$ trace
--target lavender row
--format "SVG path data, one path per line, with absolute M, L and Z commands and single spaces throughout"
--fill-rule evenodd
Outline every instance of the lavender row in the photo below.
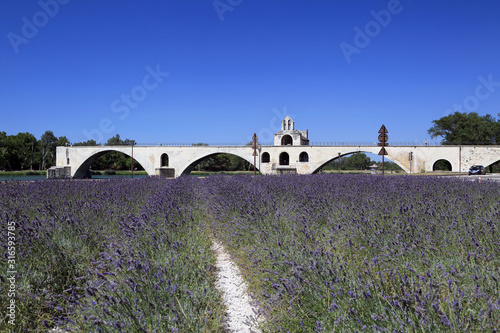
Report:
M 219 294 L 215 288 L 215 257 L 210 248 L 211 243 L 198 207 L 194 189 L 197 180 L 184 179 L 175 181 L 152 178 L 132 181 L 124 180 L 95 182 L 61 181 L 48 181 L 25 184 L 19 183 L 0 184 L 0 213 L 3 231 L 9 220 L 16 223 L 17 253 L 16 298 L 16 332 L 45 330 L 55 327 L 88 332 L 145 332 L 222 331 L 225 310 Z M 0 300 L 3 310 L 8 306 L 7 290 L 3 290 Z M 7 255 L 6 233 L 2 232 L 2 252 Z M 7 271 L 6 260 L 2 260 L 2 274 Z M 13 329 L 3 320 L 0 327 Z M 8 285 L 2 277 L 2 289 Z
M 215 235 L 225 243 L 245 272 L 253 293 L 260 301 L 262 310 L 267 318 L 266 331 L 271 332 L 391 331 L 495 331 L 500 325 L 500 236 L 500 187 L 494 183 L 475 183 L 435 177 L 386 177 L 351 175 L 315 175 L 307 176 L 213 178 L 205 181 Z

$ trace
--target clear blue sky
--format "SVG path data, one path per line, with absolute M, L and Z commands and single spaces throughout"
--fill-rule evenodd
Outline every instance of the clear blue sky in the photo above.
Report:
M 47 130 L 52 130 L 56 136 L 66 136 L 73 143 L 102 137 L 103 142 L 115 134 L 143 143 L 174 142 L 245 143 L 255 131 L 263 141 L 272 141 L 271 134 L 277 130 L 278 122 L 288 113 L 295 121 L 297 129 L 308 129 L 311 142 L 374 142 L 381 124 L 385 124 L 389 131 L 389 142 L 423 142 L 433 121 L 458 108 L 496 116 L 500 111 L 500 0 L 389 1 L 334 0 L 207 0 L 143 1 L 121 0 L 100 1 L 92 0 L 10 0 L 0 2 L 0 113 L 0 130 L 12 134 L 29 131 L 38 138 Z

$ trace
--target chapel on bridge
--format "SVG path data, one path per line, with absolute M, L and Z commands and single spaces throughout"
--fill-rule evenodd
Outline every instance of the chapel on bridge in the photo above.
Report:
M 291 145 L 295 146 L 304 145 L 309 145 L 308 130 L 300 131 L 295 129 L 295 123 L 288 115 L 281 121 L 281 130 L 274 134 L 274 146 L 282 146 Z

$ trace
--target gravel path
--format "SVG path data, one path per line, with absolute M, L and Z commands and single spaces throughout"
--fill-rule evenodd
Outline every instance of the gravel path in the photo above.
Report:
M 217 261 L 216 266 L 218 270 L 217 284 L 217 288 L 223 292 L 223 299 L 228 311 L 227 315 L 228 319 L 228 327 L 231 332 L 244 333 L 261 333 L 256 327 L 261 318 L 257 315 L 258 311 L 256 307 L 251 304 L 251 299 L 247 292 L 246 282 L 242 279 L 242 275 L 238 268 L 220 243 L 214 241 L 213 248 L 217 255 Z
M 251 304 L 251 299 L 247 292 L 247 287 L 246 283 L 243 279 L 241 273 L 224 248 L 219 242 L 214 241 L 212 248 L 217 253 L 217 260 L 216 265 L 218 272 L 216 286 L 223 294 L 223 299 L 227 309 L 227 327 L 230 332 L 239 333 L 260 333 L 260 329 L 255 328 L 262 319 L 262 316 L 258 315 L 258 308 Z M 62 333 L 67 331 L 58 327 L 48 331 L 51 333 Z

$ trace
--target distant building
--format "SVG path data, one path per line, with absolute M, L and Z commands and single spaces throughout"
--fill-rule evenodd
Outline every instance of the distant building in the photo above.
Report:
M 281 130 L 274 134 L 274 146 L 282 146 L 291 145 L 295 146 L 304 145 L 309 145 L 308 130 L 300 131 L 295 129 L 295 122 L 288 116 L 286 116 L 281 123 Z

